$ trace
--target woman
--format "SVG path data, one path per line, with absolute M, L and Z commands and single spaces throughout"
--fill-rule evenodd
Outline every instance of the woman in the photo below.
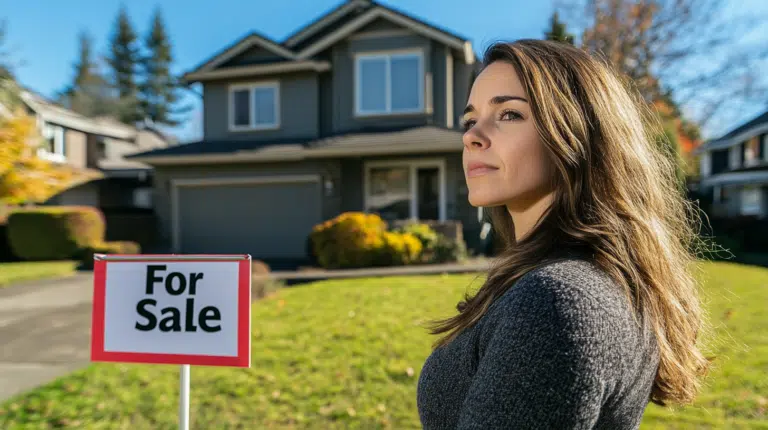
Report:
M 684 404 L 693 400 L 708 362 L 696 346 L 701 320 L 696 281 L 691 271 L 695 258 L 691 251 L 697 237 L 690 204 L 684 198 L 673 161 L 659 148 L 647 105 L 626 88 L 607 65 L 566 44 L 536 40 L 492 45 L 484 57 L 483 69 L 474 82 L 464 116 L 463 161 L 471 205 L 490 209 L 494 230 L 507 246 L 478 292 L 459 303 L 457 316 L 433 323 L 433 334 L 442 334 L 419 377 L 418 406 L 424 429 L 638 429 L 647 402 Z

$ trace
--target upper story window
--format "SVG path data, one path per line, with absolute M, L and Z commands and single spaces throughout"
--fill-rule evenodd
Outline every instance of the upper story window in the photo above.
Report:
M 367 54 L 358 54 L 355 59 L 356 94 L 355 109 L 357 115 L 375 115 L 423 112 L 424 108 L 424 76 L 423 55 L 421 51 L 410 52 L 402 52 Z
M 43 141 L 41 146 L 38 151 L 38 156 L 47 160 L 57 162 L 66 162 L 66 135 L 65 130 L 62 126 L 47 124 L 47 123 L 42 126 L 42 135 Z
M 239 84 L 231 86 L 229 90 L 229 120 L 230 130 L 235 131 L 269 129 L 279 128 L 279 84 L 275 82 L 267 82 L 265 83 Z
M 756 165 L 760 162 L 760 141 L 758 136 L 754 136 L 748 140 L 744 144 L 744 152 L 743 156 L 744 160 L 744 166 L 748 167 Z

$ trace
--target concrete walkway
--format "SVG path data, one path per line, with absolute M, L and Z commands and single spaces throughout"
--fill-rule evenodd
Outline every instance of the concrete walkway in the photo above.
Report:
M 33 388 L 88 365 L 90 357 L 90 339 L 92 288 L 92 274 L 86 273 L 65 278 L 21 283 L 0 289 L 0 343 L 2 347 L 0 355 L 0 401 Z

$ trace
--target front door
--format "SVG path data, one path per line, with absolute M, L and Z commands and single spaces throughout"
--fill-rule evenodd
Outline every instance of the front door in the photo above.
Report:
M 417 193 L 416 197 L 417 203 L 417 219 L 424 220 L 439 220 L 439 167 L 421 167 L 417 169 Z

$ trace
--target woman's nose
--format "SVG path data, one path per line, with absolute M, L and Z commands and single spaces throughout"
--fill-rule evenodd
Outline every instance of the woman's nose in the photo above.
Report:
M 487 149 L 490 145 L 490 141 L 487 136 L 477 124 L 464 133 L 463 138 L 463 142 L 466 149 L 470 150 Z

